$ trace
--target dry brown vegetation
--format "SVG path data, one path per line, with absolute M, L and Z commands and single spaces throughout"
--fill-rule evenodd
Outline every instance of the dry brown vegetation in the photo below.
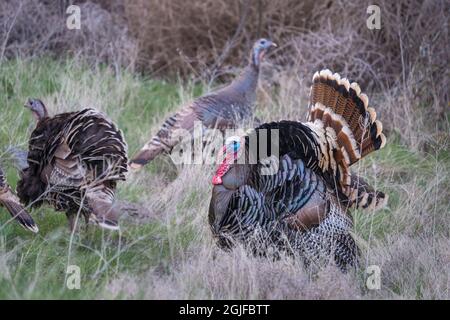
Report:
M 166 77 L 182 75 L 205 81 L 236 73 L 245 62 L 252 42 L 260 36 L 270 37 L 281 46 L 272 56 L 269 78 L 271 83 L 279 86 L 282 79 L 295 77 L 308 78 L 318 69 L 329 68 L 356 80 L 366 88 L 375 90 L 385 99 L 397 101 L 398 106 L 389 118 L 388 129 L 396 129 L 409 145 L 421 148 L 429 139 L 442 138 L 438 132 L 447 131 L 448 100 L 450 48 L 449 27 L 450 7 L 445 0 L 406 1 L 380 1 L 382 30 L 369 30 L 366 26 L 368 0 L 356 1 L 234 0 L 230 1 L 202 0 L 185 1 L 181 0 L 138 0 L 126 3 L 121 0 L 106 1 L 102 0 L 81 1 L 82 29 L 78 32 L 64 27 L 66 17 L 65 8 L 74 1 L 63 0 L 56 6 L 53 1 L 33 0 L 7 0 L 0 3 L 0 21 L 3 26 L 0 30 L 3 41 L 0 57 L 32 57 L 44 55 L 79 57 L 94 64 L 107 63 L 117 71 L 124 67 Z M 420 128 L 426 132 L 417 137 L 409 130 L 404 131 L 405 121 L 410 129 L 411 117 L 421 114 Z M 383 116 L 386 110 L 380 105 Z
M 83 29 L 76 31 L 66 28 L 66 9 L 72 1 L 7 0 L 0 2 L 0 36 L 1 42 L 0 60 L 17 57 L 22 58 L 33 58 L 45 55 L 63 58 L 68 56 L 86 60 L 92 64 L 106 63 L 115 67 L 126 67 L 132 65 L 136 59 L 137 49 L 135 42 L 128 34 L 126 27 L 120 22 L 121 18 L 104 9 L 99 5 L 92 2 L 85 2 L 80 4 Z

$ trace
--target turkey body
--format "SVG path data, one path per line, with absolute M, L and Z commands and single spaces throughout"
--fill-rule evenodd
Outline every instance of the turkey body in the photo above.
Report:
M 253 117 L 253 106 L 256 99 L 256 92 L 260 69 L 260 64 L 263 57 L 270 48 L 277 45 L 266 39 L 260 39 L 254 45 L 249 63 L 244 69 L 238 77 L 233 80 L 230 84 L 220 89 L 207 94 L 196 99 L 191 103 L 181 108 L 178 112 L 166 119 L 162 126 L 158 131 L 141 149 L 130 161 L 130 167 L 137 170 L 164 152 L 168 153 L 185 137 L 193 133 L 195 122 L 201 123 L 202 128 L 207 128 L 223 130 L 230 128 L 235 128 L 240 124 L 255 120 Z
M 117 227 L 118 212 L 114 208 L 114 194 L 117 181 L 124 180 L 127 169 L 127 146 L 120 131 L 105 115 L 92 109 L 85 109 L 78 112 L 63 113 L 52 117 L 46 116 L 39 120 L 29 140 L 28 167 L 23 172 L 17 187 L 18 195 L 22 202 L 37 207 L 45 202 L 51 204 L 58 211 L 64 211 L 70 220 L 70 228 L 74 229 L 75 217 L 81 212 L 86 219 L 92 218 L 102 226 L 113 229 Z
M 272 246 L 290 254 L 299 254 L 307 265 L 322 265 L 331 261 L 343 270 L 356 265 L 359 250 L 351 234 L 353 223 L 349 209 L 354 206 L 364 209 L 381 207 L 387 199 L 385 194 L 375 190 L 363 179 L 352 173 L 349 167 L 370 152 L 383 147 L 385 140 L 373 109 L 368 107 L 368 100 L 355 83 L 350 83 L 327 70 L 315 75 L 310 98 L 309 122 L 283 121 L 263 124 L 241 138 L 242 151 L 236 153 L 229 164 L 225 160 L 216 172 L 209 211 L 209 221 L 213 234 L 222 248 L 231 248 L 236 241 L 243 243 L 255 252 L 264 253 Z M 261 154 L 261 144 L 266 146 L 267 154 Z
M 255 252 L 266 251 L 268 243 L 294 254 L 301 254 L 307 262 L 320 264 L 332 256 L 340 267 L 354 264 L 357 252 L 357 248 L 349 233 L 352 227 L 352 216 L 345 214 L 348 206 L 337 199 L 345 197 L 337 191 L 329 176 L 326 178 L 312 166 L 306 154 L 281 149 L 277 172 L 273 175 L 262 175 L 261 171 L 266 167 L 262 164 L 246 165 L 236 163 L 224 177 L 222 185 L 214 185 L 209 214 L 209 219 L 213 234 L 217 237 L 219 246 L 229 249 L 235 239 L 250 246 Z M 265 130 L 269 128 L 278 130 L 284 127 L 285 131 L 291 131 L 290 125 L 299 130 L 309 131 L 298 123 L 291 122 L 270 123 L 255 129 L 257 136 L 261 129 Z

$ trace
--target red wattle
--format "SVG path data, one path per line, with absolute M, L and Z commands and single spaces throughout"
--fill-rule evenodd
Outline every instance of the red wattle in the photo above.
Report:
M 216 175 L 215 175 L 212 180 L 212 184 L 214 185 L 218 185 L 222 184 L 222 178 L 220 176 Z
M 219 167 L 216 172 L 216 174 L 213 178 L 213 179 L 212 183 L 216 185 L 221 184 L 222 184 L 222 179 L 223 175 L 225 175 L 229 169 L 230 165 L 225 161 Z

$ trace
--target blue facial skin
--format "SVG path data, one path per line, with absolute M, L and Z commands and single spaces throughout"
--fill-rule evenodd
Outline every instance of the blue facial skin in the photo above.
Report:
M 240 142 L 238 142 L 234 141 L 233 144 L 233 151 L 234 153 L 238 152 L 238 151 L 240 148 Z
M 227 154 L 232 155 L 230 154 L 236 155 L 240 149 L 241 145 L 240 141 L 231 141 L 227 143 L 226 143 L 224 148 L 223 150 L 223 154 L 225 155 Z
M 272 48 L 277 47 L 277 45 L 271 41 L 267 39 L 260 39 L 255 45 L 253 49 L 253 55 L 252 60 L 253 58 L 253 63 L 255 66 L 259 66 L 260 62 L 260 52 L 262 51 L 266 51 L 266 52 Z

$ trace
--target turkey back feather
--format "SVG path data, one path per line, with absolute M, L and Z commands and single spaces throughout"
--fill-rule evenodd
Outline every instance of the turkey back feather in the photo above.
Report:
M 65 211 L 70 215 L 78 212 L 80 207 L 83 206 L 83 213 L 88 214 L 92 209 L 96 197 L 104 202 L 107 198 L 111 203 L 114 199 L 114 191 L 117 181 L 124 180 L 127 169 L 127 147 L 121 131 L 106 116 L 99 112 L 89 108 L 80 111 L 60 114 L 51 118 L 47 117 L 40 120 L 31 135 L 29 146 L 28 161 L 29 167 L 22 172 L 17 188 L 18 195 L 22 202 L 36 206 L 40 206 L 45 200 L 53 204 L 56 210 Z M 86 194 L 90 195 L 88 204 L 83 200 Z

